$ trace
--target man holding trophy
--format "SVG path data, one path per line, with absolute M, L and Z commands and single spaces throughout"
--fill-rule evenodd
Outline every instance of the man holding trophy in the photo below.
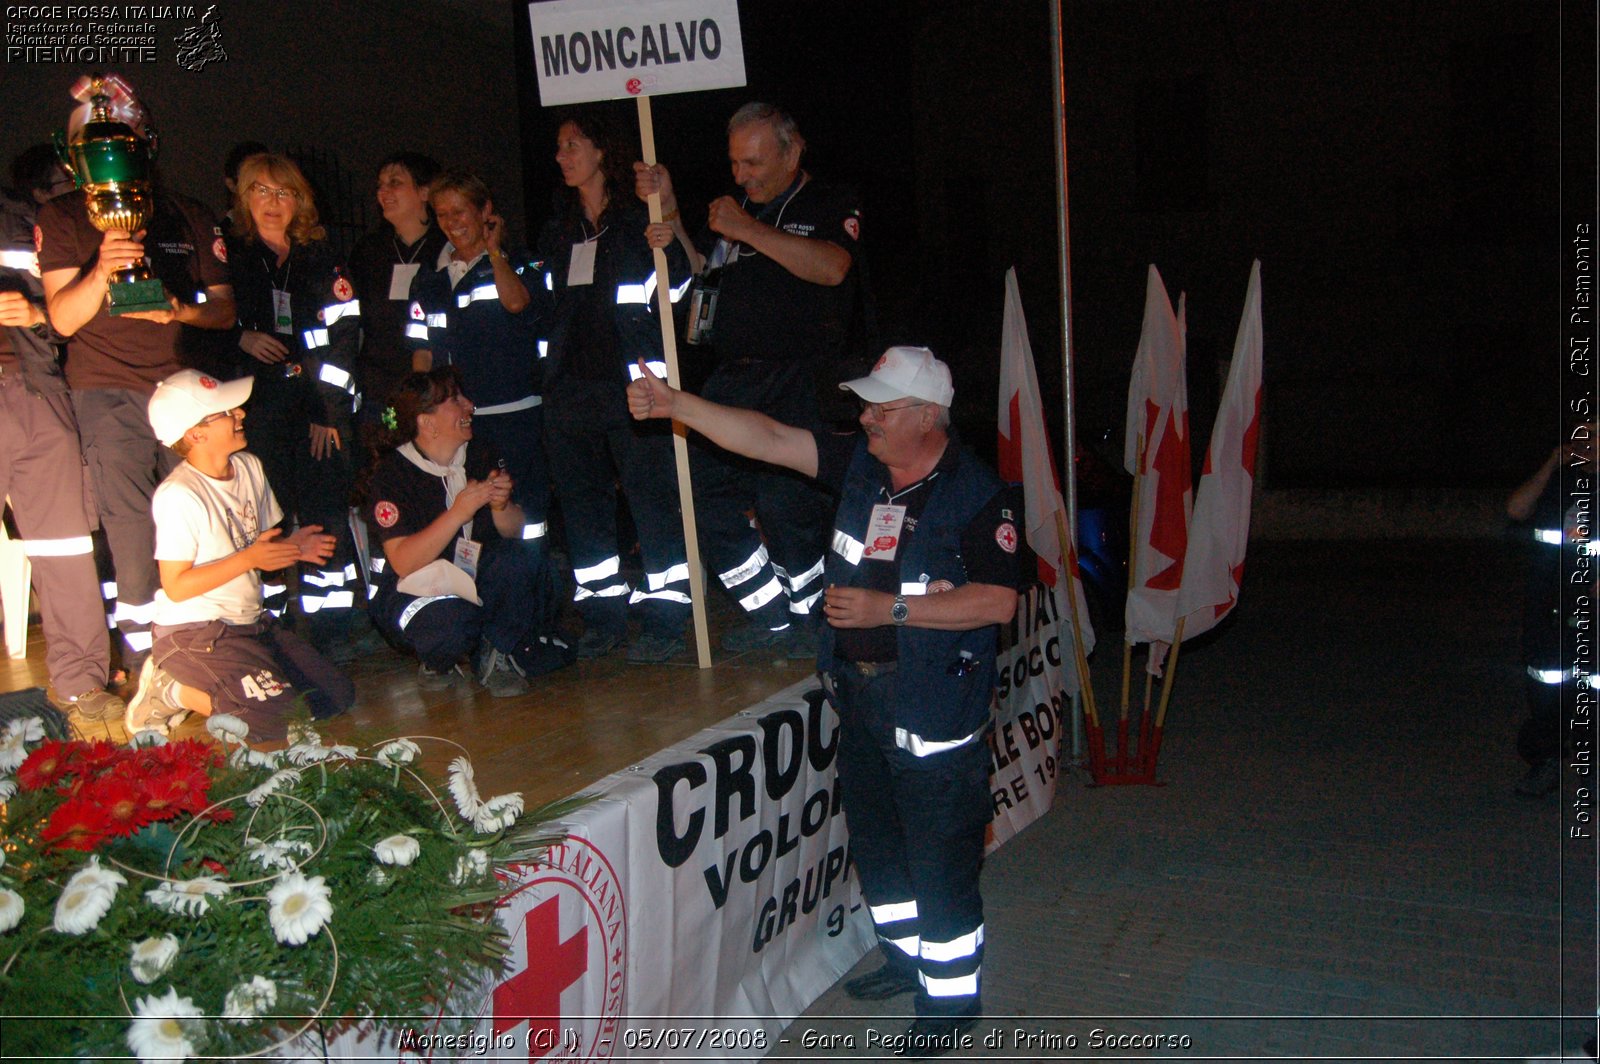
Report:
M 226 330 L 234 324 L 235 310 L 221 235 L 209 213 L 195 201 L 158 191 L 151 170 L 156 138 L 147 113 L 118 76 L 81 78 L 71 94 L 81 102 L 58 144 L 80 187 L 41 208 L 35 237 L 51 326 L 68 340 L 66 376 L 73 395 L 84 453 L 117 575 L 116 622 L 126 642 L 123 666 L 135 671 L 149 651 L 153 599 L 158 586 L 150 496 L 177 460 L 152 434 L 145 409 L 156 384 L 179 369 L 185 327 Z

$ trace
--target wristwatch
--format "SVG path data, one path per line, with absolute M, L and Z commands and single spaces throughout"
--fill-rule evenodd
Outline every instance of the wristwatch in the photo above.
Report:
M 904 595 L 896 595 L 890 611 L 891 618 L 895 626 L 904 626 L 907 622 L 909 615 L 909 607 Z

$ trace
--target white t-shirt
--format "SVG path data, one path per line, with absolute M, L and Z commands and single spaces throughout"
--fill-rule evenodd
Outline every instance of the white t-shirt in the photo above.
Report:
M 277 525 L 283 514 L 268 484 L 258 457 L 240 452 L 230 457 L 233 476 L 223 481 L 210 477 L 185 460 L 157 487 L 151 503 L 155 527 L 155 556 L 158 561 L 186 561 L 198 566 L 223 558 L 252 545 L 261 530 Z M 156 593 L 154 623 L 172 625 L 221 620 L 231 624 L 251 624 L 259 618 L 262 602 L 260 570 L 253 569 L 204 594 L 175 603 L 162 590 Z

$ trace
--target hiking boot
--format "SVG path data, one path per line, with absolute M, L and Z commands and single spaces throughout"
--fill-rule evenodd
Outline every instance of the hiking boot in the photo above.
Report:
M 128 703 L 124 717 L 124 726 L 130 737 L 142 731 L 152 731 L 167 737 L 171 728 L 180 723 L 190 714 L 178 701 L 174 692 L 179 682 L 169 674 L 155 665 L 152 657 L 146 657 L 140 671 L 137 691 L 133 699 Z
M 85 723 L 103 723 L 121 720 L 126 712 L 127 704 L 115 694 L 102 688 L 93 688 L 77 696 L 63 697 L 52 686 L 48 693 L 49 701 L 59 709 Z
M 593 659 L 602 657 L 625 645 L 626 640 L 623 634 L 598 628 L 589 628 L 581 637 L 575 650 L 579 659 Z
M 480 683 L 487 689 L 492 697 L 499 698 L 514 697 L 528 692 L 530 688 L 522 669 L 511 656 L 489 646 L 483 652 L 479 665 L 478 675 Z
M 630 664 L 652 664 L 665 662 L 684 651 L 686 645 L 684 639 L 678 636 L 659 634 L 643 633 L 628 647 L 627 660 Z
M 454 665 L 443 671 L 434 671 L 425 664 L 421 664 L 418 669 L 417 682 L 419 689 L 430 691 L 444 690 L 452 687 L 457 679 L 466 676 L 460 664 Z
M 721 648 L 732 653 L 742 653 L 747 651 L 767 649 L 785 646 L 791 640 L 793 626 L 789 624 L 777 629 L 770 629 L 758 623 L 750 623 L 738 629 L 725 633 L 720 641 Z

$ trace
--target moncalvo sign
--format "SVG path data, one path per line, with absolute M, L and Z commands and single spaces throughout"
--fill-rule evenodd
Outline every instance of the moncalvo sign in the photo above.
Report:
M 534 59 L 542 105 L 548 106 L 742 86 L 746 82 L 736 0 L 659 0 L 650 4 L 612 0 L 557 0 L 529 5 Z

